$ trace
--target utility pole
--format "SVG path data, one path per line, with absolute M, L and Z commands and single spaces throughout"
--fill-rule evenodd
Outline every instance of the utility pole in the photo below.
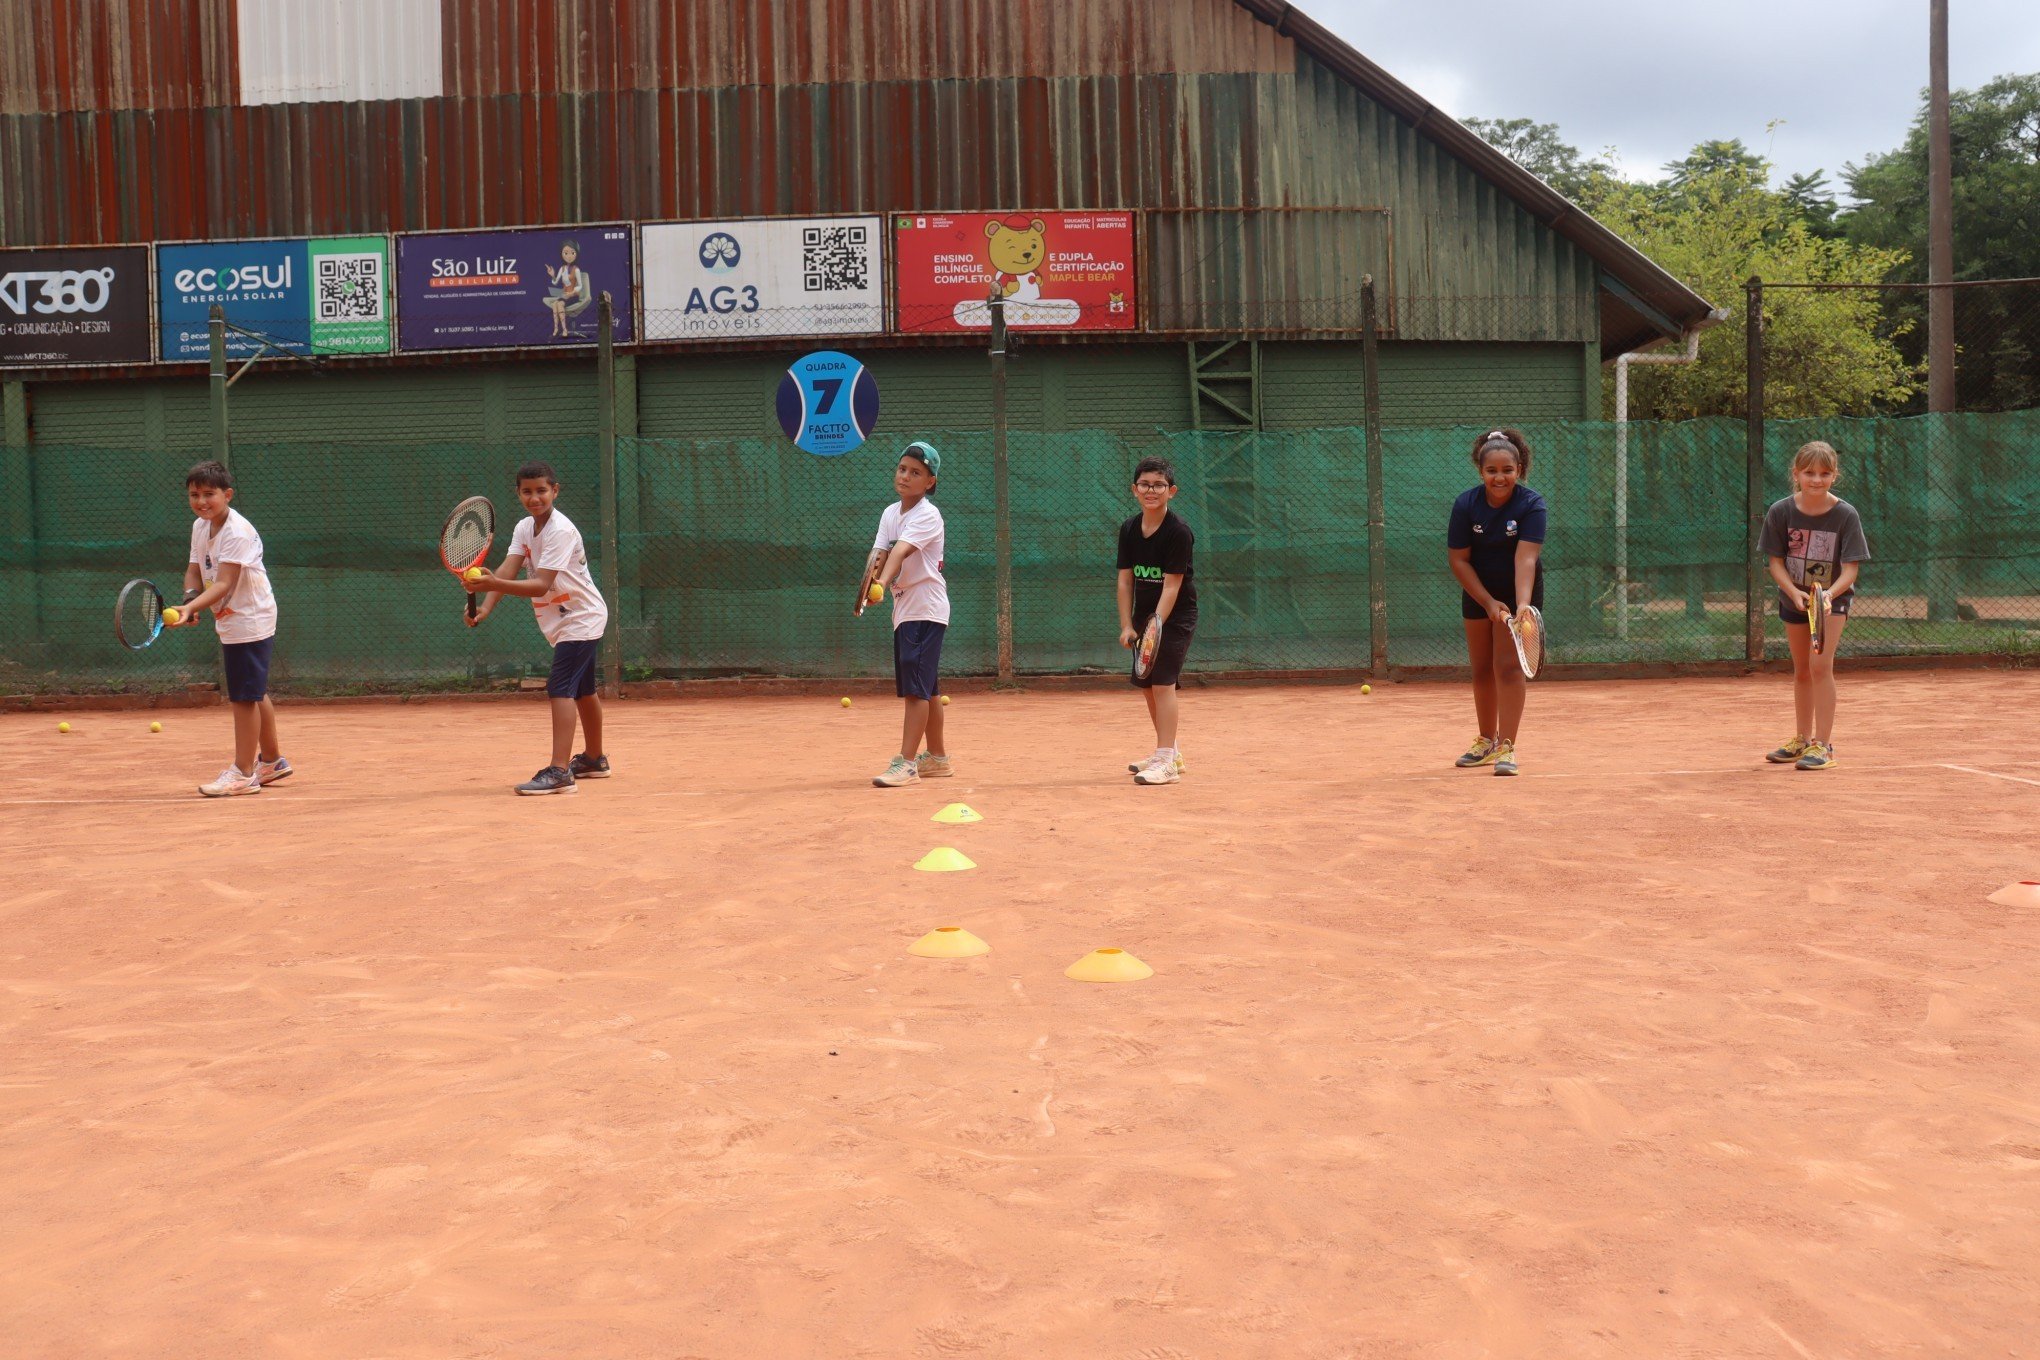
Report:
M 1929 191 L 1928 246 L 1928 404 L 1930 413 L 1953 412 L 1957 407 L 1956 360 L 1953 311 L 1952 186 L 1948 61 L 1949 0 L 1930 0 Z M 1931 542 L 1927 587 L 1927 616 L 1933 622 L 1957 618 L 1958 583 L 1953 562 L 1945 555 L 1954 531 L 1953 469 L 1945 460 L 1960 455 L 1942 438 L 1929 462 L 1929 511 Z

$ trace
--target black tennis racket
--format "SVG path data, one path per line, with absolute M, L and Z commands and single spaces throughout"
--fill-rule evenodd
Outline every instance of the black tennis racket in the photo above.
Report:
M 1540 609 L 1532 605 L 1525 605 L 1512 613 L 1508 625 L 1521 667 L 1526 678 L 1535 678 L 1543 663 L 1546 647 L 1546 631 Z
M 1136 644 L 1133 671 L 1134 679 L 1147 679 L 1151 673 L 1158 655 L 1162 629 L 1162 621 L 1159 615 L 1151 615 Z
M 492 545 L 495 529 L 495 517 L 492 503 L 484 496 L 466 498 L 456 506 L 444 524 L 440 542 L 440 553 L 444 566 L 459 579 L 464 579 L 466 572 L 483 564 Z M 467 617 L 472 623 L 477 617 L 477 595 L 469 591 L 466 596 Z

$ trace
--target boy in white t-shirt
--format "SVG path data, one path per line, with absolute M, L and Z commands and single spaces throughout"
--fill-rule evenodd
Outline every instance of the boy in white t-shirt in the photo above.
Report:
M 488 617 L 502 594 L 530 598 L 540 630 L 555 650 L 547 686 L 552 718 L 552 754 L 550 764 L 514 790 L 522 796 L 574 793 L 579 779 L 610 777 L 610 764 L 603 751 L 601 706 L 596 681 L 598 656 L 608 619 L 607 607 L 592 578 L 582 536 L 568 517 L 553 507 L 561 488 L 551 465 L 533 461 L 518 469 L 517 493 L 529 516 L 517 524 L 509 551 L 495 575 L 486 574 L 465 583 L 468 592 L 482 595 L 471 627 Z M 578 755 L 573 753 L 577 717 L 586 735 L 586 750 Z M 515 579 L 522 568 L 527 573 L 524 580 Z
M 278 611 L 264 565 L 262 539 L 248 520 L 230 506 L 235 494 L 231 475 L 223 463 L 208 460 L 191 467 L 186 480 L 188 500 L 194 515 L 179 626 L 195 625 L 204 609 L 213 609 L 234 728 L 235 761 L 214 780 L 198 787 L 203 796 L 219 797 L 256 793 L 293 772 L 290 762 L 281 755 L 274 706 L 266 691 Z
M 942 571 L 946 536 L 942 516 L 930 498 L 940 472 L 940 453 L 926 441 L 915 441 L 903 449 L 895 469 L 894 486 L 901 499 L 883 512 L 871 556 L 884 556 L 874 585 L 881 591 L 897 582 L 893 604 L 896 689 L 904 704 L 901 750 L 872 782 L 881 787 L 899 787 L 926 777 L 949 777 L 953 772 L 944 741 L 943 709 L 940 704 L 939 660 L 951 610 Z M 928 749 L 920 751 L 924 735 Z

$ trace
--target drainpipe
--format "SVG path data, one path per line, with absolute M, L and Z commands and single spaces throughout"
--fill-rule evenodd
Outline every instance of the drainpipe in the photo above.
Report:
M 1685 349 L 1680 353 L 1623 353 L 1614 361 L 1616 374 L 1615 421 L 1616 450 L 1615 517 L 1617 597 L 1616 602 L 1616 635 L 1620 640 L 1628 637 L 1629 611 L 1628 540 L 1628 442 L 1627 437 L 1629 368 L 1632 363 L 1687 365 L 1697 361 L 1701 330 L 1727 320 L 1727 310 L 1715 309 L 1703 323 L 1684 331 Z

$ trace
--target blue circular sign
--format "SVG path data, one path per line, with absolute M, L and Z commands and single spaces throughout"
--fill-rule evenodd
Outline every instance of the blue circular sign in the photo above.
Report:
M 713 273 L 727 273 L 734 269 L 741 257 L 741 249 L 735 238 L 727 232 L 718 231 L 710 235 L 702 241 L 698 253 L 701 265 Z
M 780 423 L 787 437 L 801 448 L 819 456 L 838 456 L 859 448 L 875 427 L 880 412 L 877 382 L 859 360 L 838 351 L 817 351 L 804 356 L 789 367 L 778 389 L 776 405 Z

